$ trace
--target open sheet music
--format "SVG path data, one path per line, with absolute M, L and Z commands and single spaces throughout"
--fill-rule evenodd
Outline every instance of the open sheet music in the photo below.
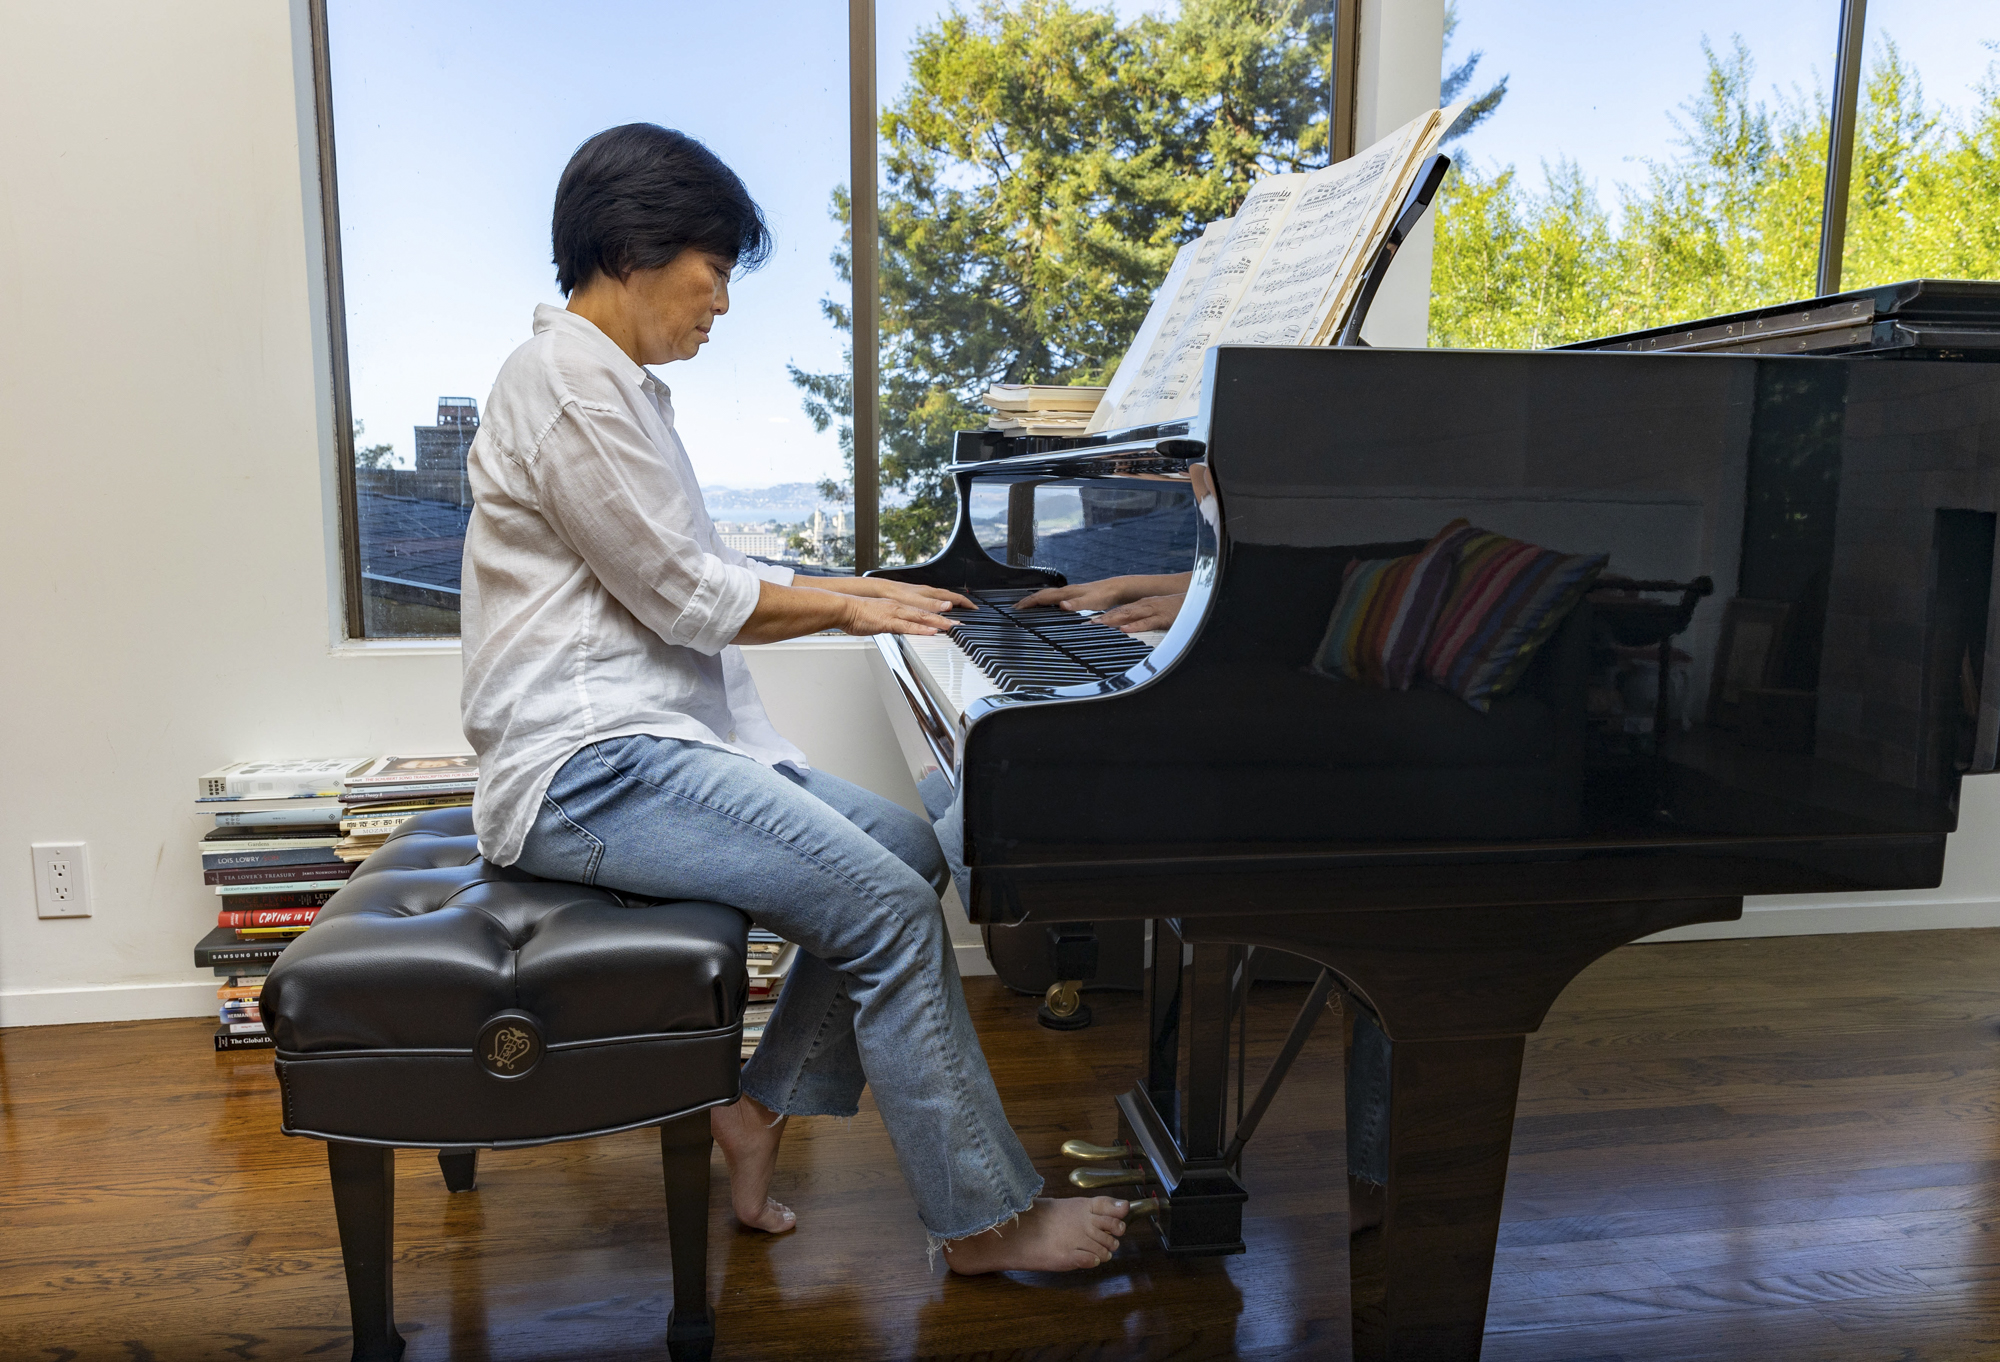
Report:
M 1313 173 L 1272 175 L 1255 184 L 1234 218 L 1210 226 L 1201 238 L 1183 249 L 1089 424 L 1089 431 L 1158 424 L 1190 417 L 1198 411 L 1203 355 L 1214 344 L 1325 344 L 1340 333 L 1369 264 L 1419 170 L 1459 110 L 1455 108 L 1427 112 L 1352 158 Z

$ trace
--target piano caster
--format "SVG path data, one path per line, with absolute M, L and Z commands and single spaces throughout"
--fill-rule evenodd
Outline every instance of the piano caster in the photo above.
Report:
M 1100 1162 L 1121 1161 L 1131 1156 L 1134 1152 L 1131 1146 L 1122 1143 L 1113 1145 L 1098 1145 L 1080 1140 L 1068 1140 L 1061 1147 L 1061 1152 L 1065 1157 L 1082 1162 Z
M 1093 1021 L 1091 1009 L 1081 1000 L 1081 980 L 1060 980 L 1050 986 L 1038 1010 L 1037 1019 L 1042 1026 L 1061 1031 L 1072 1031 L 1089 1027 Z
M 1148 1176 L 1147 1171 L 1140 1168 L 1122 1167 L 1118 1168 L 1075 1168 L 1069 1172 L 1068 1181 L 1074 1186 L 1087 1191 L 1097 1191 L 1108 1187 L 1129 1186 L 1143 1186 Z

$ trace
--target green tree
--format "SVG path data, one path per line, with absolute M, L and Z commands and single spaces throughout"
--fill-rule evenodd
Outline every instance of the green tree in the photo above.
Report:
M 953 490 L 944 474 L 954 431 L 984 424 L 976 399 L 993 382 L 1102 382 L 1118 360 L 1180 244 L 1235 208 L 1260 175 L 1323 164 L 1327 150 L 1326 79 L 1332 47 L 1328 0 L 1185 0 L 1173 19 L 1147 15 L 1122 24 L 1113 12 L 1054 0 L 988 1 L 973 13 L 950 13 L 916 37 L 907 86 L 882 116 L 881 271 L 881 483 L 904 501 L 882 508 L 882 536 L 893 553 L 911 561 L 935 551 L 954 514 Z M 808 414 L 821 430 L 836 423 L 852 471 L 851 390 L 847 372 L 811 373 L 793 368 Z M 822 309 L 838 330 L 852 334 L 848 306 L 829 298 Z M 834 217 L 849 223 L 845 190 L 834 195 Z M 850 278 L 846 248 L 834 256 L 842 279 Z
M 358 469 L 375 470 L 395 467 L 395 451 L 393 445 L 384 443 L 364 447 L 365 422 L 358 418 L 353 421 L 353 441 L 355 465 Z
M 1457 166 L 1439 196 L 1430 337 L 1432 345 L 1533 347 L 1697 318 L 1811 295 L 1814 287 L 1829 128 L 1824 91 L 1780 97 L 1774 107 L 1751 97 L 1754 62 L 1739 39 L 1723 54 L 1705 42 L 1706 72 L 1702 89 L 1681 109 L 1679 154 L 1648 165 L 1644 183 L 1624 191 L 1615 228 L 1572 164 L 1545 165 L 1541 189 L 1526 188 L 1513 166 L 1485 174 L 1464 163 Z M 1886 40 L 1868 70 L 1861 107 L 1843 261 L 1843 284 L 1850 289 L 1912 277 L 2000 278 L 2000 79 L 1989 77 L 1974 109 L 1960 119 L 1927 108 L 1918 76 Z

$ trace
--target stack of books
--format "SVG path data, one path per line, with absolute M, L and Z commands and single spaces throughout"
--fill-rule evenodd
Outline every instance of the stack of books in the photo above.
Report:
M 352 863 L 367 859 L 407 818 L 431 809 L 468 806 L 473 802 L 478 773 L 476 755 L 464 754 L 380 758 L 343 780 L 340 797 L 342 838 L 335 849 L 339 857 Z
M 1107 390 L 1103 386 L 1000 384 L 992 386 L 982 399 L 992 411 L 987 428 L 1007 434 L 1035 436 L 1081 436 Z
M 741 1055 L 746 1061 L 754 1051 L 774 1010 L 778 993 L 796 958 L 798 947 L 763 928 L 752 927 L 749 933 L 747 955 L 749 986 L 745 1008 Z
M 204 881 L 219 898 L 216 926 L 195 946 L 195 966 L 211 970 L 221 980 L 216 1050 L 270 1046 L 273 1042 L 258 1016 L 257 997 L 263 978 L 288 941 L 303 932 L 355 868 L 338 854 L 341 781 L 371 764 L 367 758 L 349 757 L 237 763 L 199 778 L 196 811 L 215 820 L 199 844 Z

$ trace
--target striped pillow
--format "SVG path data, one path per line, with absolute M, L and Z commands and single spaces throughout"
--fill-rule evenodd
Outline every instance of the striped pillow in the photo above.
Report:
M 1416 678 L 1439 611 L 1449 592 L 1458 543 L 1474 532 L 1463 519 L 1448 524 L 1419 553 L 1391 559 L 1351 560 L 1344 572 L 1342 589 L 1312 665 L 1314 672 L 1406 691 Z
M 1520 681 L 1537 651 L 1591 586 L 1608 561 L 1608 555 L 1567 555 L 1488 531 L 1467 530 L 1457 546 L 1457 567 L 1450 592 L 1439 613 L 1422 665 L 1425 676 L 1482 712 Z

